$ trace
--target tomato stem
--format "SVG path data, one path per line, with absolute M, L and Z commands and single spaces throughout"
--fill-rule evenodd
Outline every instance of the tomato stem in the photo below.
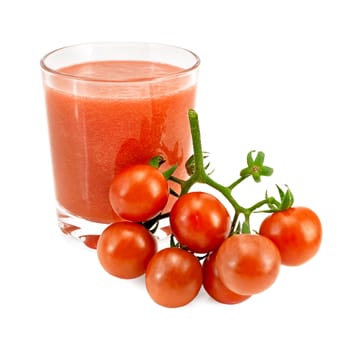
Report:
M 242 227 L 242 232 L 245 232 L 250 229 L 250 215 L 258 208 L 271 202 L 271 198 L 268 197 L 252 206 L 248 208 L 241 206 L 232 195 L 232 192 L 235 187 L 250 176 L 255 176 L 256 167 L 251 167 L 251 162 L 254 166 L 256 162 L 263 170 L 267 168 L 270 169 L 270 173 L 272 173 L 272 168 L 264 167 L 262 163 L 264 158 L 264 153 L 260 152 L 255 160 L 252 159 L 252 151 L 248 155 L 248 168 L 244 170 L 239 178 L 228 186 L 224 186 L 217 182 L 206 172 L 207 166 L 204 165 L 204 157 L 202 149 L 201 135 L 200 131 L 198 114 L 191 108 L 188 113 L 193 147 L 193 157 L 194 161 L 192 173 L 188 179 L 185 182 L 175 178 L 169 178 L 181 185 L 181 195 L 187 193 L 195 183 L 201 183 L 207 185 L 221 193 L 228 201 L 232 205 L 234 212 L 231 228 L 231 233 L 235 232 L 238 228 L 240 214 L 244 215 L 244 219 Z M 263 172 L 258 175 L 265 175 Z
M 241 176 L 241 177 L 228 186 L 227 188 L 231 191 L 239 184 L 244 180 L 250 176 Z
M 204 163 L 204 159 L 207 158 L 207 153 L 202 151 L 202 146 L 198 115 L 195 110 L 190 109 L 188 115 L 192 139 L 193 155 L 187 160 L 186 167 L 189 177 L 185 180 L 179 179 L 173 175 L 173 171 L 169 171 L 167 179 L 179 185 L 181 189 L 179 194 L 171 193 L 178 197 L 189 192 L 192 186 L 197 183 L 205 184 L 221 193 L 228 201 L 234 210 L 231 228 L 231 235 L 235 233 L 247 233 L 251 231 L 250 222 L 251 214 L 265 205 L 269 206 L 267 210 L 262 210 L 259 212 L 266 212 L 280 210 L 293 202 L 293 197 L 289 189 L 285 193 L 278 187 L 281 199 L 281 202 L 277 201 L 274 197 L 270 197 L 266 194 L 264 199 L 249 207 L 243 207 L 237 202 L 232 193 L 236 186 L 249 177 L 253 178 L 255 182 L 260 182 L 262 176 L 271 176 L 273 169 L 264 165 L 264 160 L 265 156 L 263 152 L 258 152 L 255 158 L 253 158 L 254 151 L 249 152 L 247 156 L 247 167 L 241 170 L 240 177 L 229 185 L 225 186 L 215 181 L 211 176 L 212 173 L 206 173 L 209 165 Z M 160 216 L 156 219 L 161 219 L 168 216 L 168 213 Z M 240 216 L 243 216 L 242 225 L 239 220 Z
M 194 157 L 195 165 L 195 170 L 194 175 L 195 175 L 200 178 L 197 180 L 201 180 L 202 176 L 206 176 L 205 169 L 203 159 L 203 153 L 202 149 L 201 136 L 199 124 L 198 114 L 192 109 L 190 109 L 188 114 L 189 118 L 191 132 L 193 144 Z

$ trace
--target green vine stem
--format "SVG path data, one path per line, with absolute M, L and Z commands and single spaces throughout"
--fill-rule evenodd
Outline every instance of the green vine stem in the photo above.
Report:
M 264 199 L 247 208 L 240 205 L 232 194 L 234 188 L 243 181 L 251 176 L 256 182 L 260 182 L 260 176 L 270 176 L 273 172 L 272 168 L 268 167 L 263 164 L 264 160 L 264 154 L 259 152 L 254 160 L 252 155 L 254 151 L 249 152 L 247 158 L 247 167 L 240 172 L 240 177 L 229 185 L 225 186 L 217 182 L 206 172 L 207 168 L 204 163 L 204 159 L 202 147 L 198 115 L 195 110 L 190 109 L 188 113 L 193 146 L 193 162 L 190 177 L 186 180 L 182 180 L 172 175 L 168 179 L 181 185 L 181 195 L 188 193 L 193 185 L 197 183 L 205 184 L 221 193 L 228 201 L 232 206 L 234 210 L 233 218 L 231 228 L 231 234 L 236 233 L 250 233 L 250 217 L 253 212 L 265 205 L 269 206 L 267 210 L 261 210 L 266 212 L 279 210 L 279 202 L 274 198 L 266 195 Z M 241 226 L 239 220 L 240 215 L 245 217 Z

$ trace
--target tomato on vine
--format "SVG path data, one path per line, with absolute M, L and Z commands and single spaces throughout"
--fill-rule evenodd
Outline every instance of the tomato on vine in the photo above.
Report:
M 203 286 L 206 291 L 212 298 L 218 302 L 225 304 L 237 304 L 242 302 L 250 298 L 250 295 L 241 295 L 231 290 L 224 285 L 219 276 L 216 264 L 216 257 L 217 251 L 214 251 L 206 257 L 203 263 Z
M 300 265 L 311 259 L 319 250 L 322 238 L 322 228 L 320 220 L 316 214 L 311 209 L 304 207 L 292 207 L 285 210 L 275 212 L 265 218 L 261 224 L 259 234 L 272 240 L 278 248 L 281 254 L 282 264 L 292 266 Z
M 180 307 L 185 305 L 192 301 L 198 294 L 202 284 L 202 268 L 200 263 L 194 255 L 187 251 L 180 248 L 172 247 L 168 247 L 157 252 L 150 261 L 147 267 L 145 277 L 146 288 L 151 298 L 159 305 L 171 308 Z
M 190 192 L 181 196 L 175 203 L 170 213 L 170 225 L 174 235 L 181 245 L 185 246 L 190 250 L 197 253 L 206 253 L 216 249 L 225 239 L 229 235 L 231 227 L 231 221 L 229 213 L 223 204 L 214 196 L 208 193 L 200 192 Z
M 224 241 L 218 249 L 216 259 L 216 266 L 219 278 L 226 287 L 236 293 L 243 295 L 251 295 L 259 293 L 270 287 L 275 281 L 280 271 L 281 259 L 279 251 L 275 244 L 269 239 L 263 236 L 255 234 L 242 233 L 233 235 Z
M 167 180 L 159 170 L 151 165 L 143 164 L 139 164 L 127 167 L 117 174 L 110 185 L 109 194 L 110 203 L 114 211 L 121 217 L 127 220 L 139 222 L 143 222 L 151 219 L 159 214 L 163 210 L 167 203 L 169 195 L 169 188 Z
M 110 274 L 120 278 L 129 279 L 138 277 L 144 274 L 149 261 L 156 252 L 157 248 L 157 244 L 151 233 L 142 225 L 137 223 L 124 221 L 111 224 L 102 233 L 97 243 L 97 254 L 99 261 L 104 269 Z
M 188 177 L 184 180 L 175 176 L 177 165 L 172 165 L 161 173 L 160 166 L 167 161 L 158 155 L 151 159 L 148 165 L 136 165 L 125 168 L 112 181 L 109 192 L 110 203 L 116 214 L 116 220 L 128 220 L 112 224 L 100 235 L 84 235 L 85 244 L 93 248 L 96 244 L 99 261 L 106 271 L 113 275 L 123 278 L 133 278 L 145 274 L 145 286 L 152 300 L 162 306 L 172 308 L 184 306 L 192 301 L 203 286 L 208 295 L 220 303 L 229 304 L 240 303 L 272 286 L 279 274 L 281 264 L 290 265 L 299 265 L 311 259 L 317 252 L 321 244 L 322 232 L 321 221 L 311 209 L 293 206 L 294 197 L 289 188 L 284 192 L 277 184 L 280 200 L 267 195 L 249 206 L 243 206 L 238 202 L 233 193 L 237 185 L 250 178 L 259 183 L 263 177 L 272 175 L 273 169 L 265 164 L 265 154 L 260 151 L 250 151 L 246 158 L 246 165 L 239 173 L 239 177 L 224 185 L 215 181 L 209 171 L 208 153 L 202 151 L 198 117 L 194 110 L 189 110 L 189 119 L 194 153 L 185 164 Z M 219 192 L 233 209 L 232 220 L 226 207 L 214 195 L 200 191 L 190 192 L 194 184 L 204 184 Z M 151 233 L 155 233 L 158 227 L 170 235 L 170 246 L 157 251 L 157 244 Z M 251 233 L 251 217 L 254 213 L 270 213 L 262 222 L 258 233 Z M 168 218 L 170 226 L 160 227 L 159 221 Z M 174 195 L 176 199 L 174 206 L 168 201 L 169 195 Z M 165 211 L 170 204 L 170 212 Z

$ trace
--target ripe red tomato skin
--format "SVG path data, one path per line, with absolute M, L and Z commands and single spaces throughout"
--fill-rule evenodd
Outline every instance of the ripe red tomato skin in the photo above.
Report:
M 203 286 L 206 291 L 212 298 L 218 302 L 225 304 L 237 304 L 242 302 L 250 298 L 250 295 L 241 295 L 234 292 L 227 288 L 222 282 L 219 277 L 215 262 L 216 258 L 217 250 L 207 256 L 202 265 L 203 269 Z
M 298 266 L 310 260 L 318 251 L 320 247 L 322 238 L 322 226 L 319 218 L 311 209 L 304 207 L 294 207 L 286 210 L 274 213 L 265 218 L 261 224 L 259 232 L 262 235 L 272 240 L 276 245 L 280 251 L 282 264 L 290 266 Z
M 155 239 L 149 231 L 143 226 L 137 223 L 125 221 L 111 224 L 104 230 L 99 239 L 97 245 L 97 255 L 100 263 L 105 270 L 112 275 L 120 278 L 129 279 L 139 277 L 145 273 L 148 262 L 155 253 L 157 249 L 157 244 Z
M 231 221 L 230 216 L 226 208 L 217 198 L 210 194 L 202 192 L 190 192 L 180 197 L 175 203 L 170 213 L 170 225 L 173 232 L 178 241 L 192 251 L 198 253 L 206 253 L 214 250 L 228 237 L 231 227 Z
M 146 289 L 153 301 L 162 306 L 170 308 L 174 308 L 183 306 L 191 302 L 197 295 L 202 285 L 202 266 L 196 257 L 191 253 L 180 248 L 168 247 L 157 252 L 150 261 L 147 267 L 145 277 Z
M 253 295 L 262 292 L 271 286 L 275 281 L 280 271 L 281 259 L 279 251 L 275 244 L 267 238 L 256 234 L 234 234 L 223 242 L 217 251 L 216 262 L 219 278 L 226 287 L 236 293 L 243 295 Z
M 137 164 L 125 168 L 118 173 L 112 181 L 109 191 L 109 199 L 113 210 L 123 219 L 138 222 L 143 222 L 151 219 L 160 213 L 166 205 L 169 197 L 169 187 L 167 181 L 163 175 L 158 169 L 146 164 Z

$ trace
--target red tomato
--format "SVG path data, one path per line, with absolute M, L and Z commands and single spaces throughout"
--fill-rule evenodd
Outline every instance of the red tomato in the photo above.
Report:
M 116 175 L 111 184 L 109 192 L 109 197 L 110 203 L 114 211 L 121 217 L 127 220 L 141 222 L 147 221 L 160 213 L 164 208 L 167 203 L 169 195 L 169 189 L 167 181 L 161 172 L 157 169 L 151 166 L 142 164 L 143 165 L 134 165 L 126 168 Z
M 145 276 L 146 288 L 151 298 L 159 305 L 171 308 L 183 306 L 189 303 L 197 296 L 202 284 L 202 268 L 197 258 L 191 253 L 180 248 L 171 247 L 163 249 L 156 253 L 150 261 L 147 267 Z
M 135 278 L 144 274 L 149 261 L 156 251 L 157 247 L 156 241 L 150 232 L 140 224 L 126 221 L 112 224 L 105 229 L 99 239 L 97 245 L 97 252 L 98 258 L 103 268 L 109 273 L 117 277 L 128 279 Z
M 266 237 L 254 234 L 235 234 L 224 241 L 217 251 L 216 262 L 216 266 L 219 277 L 225 286 L 236 293 L 243 295 L 251 295 L 256 294 L 265 290 L 273 284 L 279 274 L 281 259 L 279 251 L 275 244 Z
M 227 288 L 222 282 L 219 277 L 215 262 L 217 252 L 215 251 L 206 258 L 203 263 L 203 286 L 206 291 L 212 298 L 221 303 L 226 304 L 235 304 L 240 303 L 251 297 L 248 295 L 241 295 L 234 292 Z
M 322 228 L 320 220 L 316 214 L 311 209 L 303 207 L 295 207 L 282 211 L 273 213 L 264 219 L 260 227 L 260 234 L 270 239 L 276 244 L 280 251 L 282 264 L 292 266 L 300 265 L 311 259 L 319 250 L 322 238 Z
M 175 203 L 170 213 L 170 222 L 171 228 L 176 238 L 179 242 L 190 250 L 197 253 L 206 253 L 214 250 L 228 237 L 231 227 L 231 221 L 230 216 L 226 208 L 217 198 L 210 194 L 202 192 L 190 192 L 180 197 Z

